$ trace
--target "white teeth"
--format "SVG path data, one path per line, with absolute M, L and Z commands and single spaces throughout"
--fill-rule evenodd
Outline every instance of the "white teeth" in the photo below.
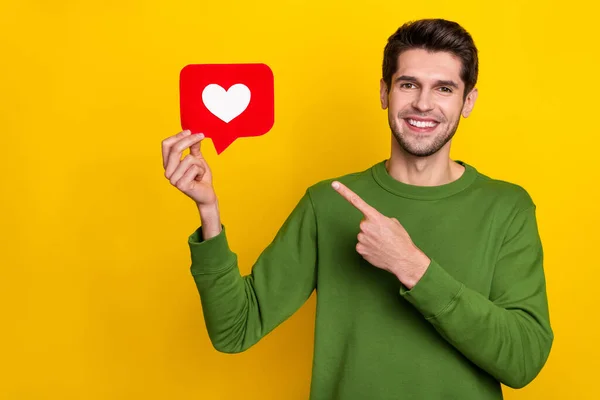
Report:
M 408 119 L 409 124 L 410 124 L 417 127 L 424 128 L 429 127 L 433 127 L 437 125 L 437 123 L 432 121 L 417 121 L 412 119 Z

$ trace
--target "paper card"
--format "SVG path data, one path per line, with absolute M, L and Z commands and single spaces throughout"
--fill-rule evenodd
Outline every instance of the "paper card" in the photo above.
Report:
M 180 71 L 180 113 L 182 130 L 190 129 L 193 134 L 202 133 L 213 141 L 217 154 L 221 153 L 238 138 L 265 135 L 274 125 L 274 79 L 272 71 L 266 64 L 258 63 L 254 64 L 189 64 Z

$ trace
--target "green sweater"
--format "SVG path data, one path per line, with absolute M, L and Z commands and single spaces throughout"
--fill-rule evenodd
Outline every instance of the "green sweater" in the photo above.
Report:
M 317 297 L 314 355 L 310 398 L 314 400 L 447 399 L 502 399 L 501 382 L 513 388 L 523 387 L 535 378 L 547 360 L 554 339 L 550 324 L 543 267 L 543 253 L 532 199 L 521 186 L 486 177 L 469 164 L 459 161 L 467 169 L 457 181 L 434 187 L 420 187 L 402 183 L 389 176 L 383 160 L 367 170 L 337 178 L 385 216 L 397 218 L 416 244 L 431 260 L 426 273 L 410 291 L 394 275 L 370 265 L 355 249 L 362 214 L 331 187 L 332 179 L 319 182 L 308 188 L 271 243 L 259 256 L 249 275 L 241 276 L 235 253 L 228 247 L 225 226 L 218 236 L 203 241 L 200 226 L 188 239 L 192 260 L 191 271 L 199 292 L 207 330 L 213 345 L 219 351 L 227 353 L 243 352 L 297 311 L 316 289 Z

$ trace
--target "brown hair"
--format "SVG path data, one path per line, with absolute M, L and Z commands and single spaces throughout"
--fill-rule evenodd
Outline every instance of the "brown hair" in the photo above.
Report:
M 398 67 L 398 58 L 402 52 L 411 49 L 423 49 L 432 52 L 443 51 L 451 53 L 461 60 L 462 66 L 460 76 L 465 85 L 463 100 L 476 85 L 478 74 L 478 52 L 471 35 L 462 27 L 458 23 L 442 19 L 423 19 L 404 23 L 394 34 L 390 36 L 384 50 L 383 66 L 382 67 L 383 79 L 387 86 L 388 91 L 391 86 L 391 80 Z

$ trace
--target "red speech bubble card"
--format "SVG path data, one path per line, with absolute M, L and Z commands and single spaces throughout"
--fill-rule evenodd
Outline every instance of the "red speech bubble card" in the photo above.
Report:
M 238 138 L 264 135 L 271 129 L 274 123 L 274 79 L 272 71 L 266 64 L 189 64 L 180 71 L 180 110 L 181 124 L 183 131 L 188 129 L 195 133 L 202 133 L 213 141 L 217 154 L 221 153 Z

